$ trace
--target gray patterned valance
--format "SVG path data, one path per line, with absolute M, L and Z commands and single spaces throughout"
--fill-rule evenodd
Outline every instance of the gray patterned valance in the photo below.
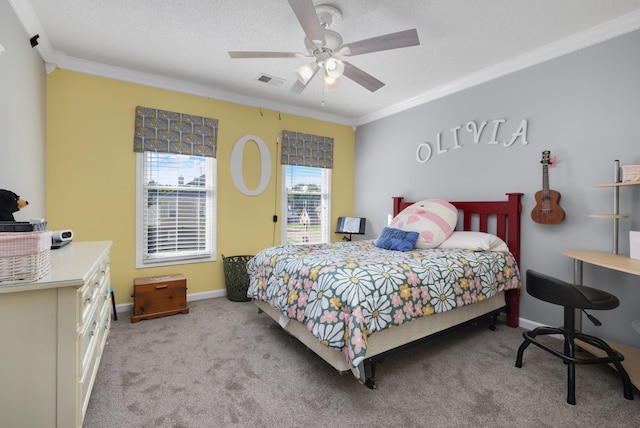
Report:
M 216 158 L 217 145 L 218 119 L 190 115 L 145 107 L 137 106 L 135 113 L 134 152 L 150 151 Z
M 333 149 L 334 139 L 332 138 L 313 135 L 283 130 L 282 135 L 281 164 L 325 168 L 333 168 Z

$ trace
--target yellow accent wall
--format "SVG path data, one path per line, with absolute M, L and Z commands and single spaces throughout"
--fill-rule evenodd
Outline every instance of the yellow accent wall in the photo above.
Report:
M 334 138 L 334 167 L 332 171 L 332 224 L 336 223 L 338 216 L 353 215 L 354 195 L 354 132 L 351 127 L 203 97 L 64 70 L 56 69 L 47 76 L 46 215 L 49 230 L 73 229 L 75 241 L 113 240 L 111 256 L 112 283 L 118 304 L 132 302 L 133 278 L 178 273 L 186 275 L 189 294 L 225 289 L 221 255 L 254 254 L 262 248 L 280 244 L 280 194 L 281 175 L 276 140 L 282 129 L 326 136 Z M 133 151 L 134 118 L 137 105 L 220 119 L 217 158 L 217 220 L 216 235 L 217 261 L 140 269 L 135 268 L 136 182 L 136 157 Z M 236 141 L 246 135 L 256 135 L 268 145 L 272 160 L 272 173 L 267 189 L 255 196 L 248 196 L 240 192 L 232 182 L 230 164 L 231 152 Z M 260 178 L 260 160 L 257 144 L 251 143 L 246 145 L 243 155 L 243 168 L 245 183 L 249 189 L 256 189 Z M 275 213 L 279 216 L 277 225 L 271 219 Z M 342 236 L 333 236 L 333 240 L 339 240 Z

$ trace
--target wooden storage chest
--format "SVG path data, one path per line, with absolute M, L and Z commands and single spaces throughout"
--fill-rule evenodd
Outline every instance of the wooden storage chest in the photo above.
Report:
M 155 277 L 134 278 L 134 306 L 132 316 L 132 322 L 138 322 L 139 320 L 157 318 L 180 313 L 187 314 L 189 310 L 186 299 L 186 278 L 181 274 L 170 275 Z

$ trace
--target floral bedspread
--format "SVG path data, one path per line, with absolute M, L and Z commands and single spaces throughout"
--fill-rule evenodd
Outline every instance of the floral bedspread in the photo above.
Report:
M 353 374 L 361 382 L 365 381 L 363 362 L 367 347 L 367 337 L 372 333 L 408 322 L 416 318 L 444 312 L 490 298 L 503 290 L 521 287 L 520 276 L 514 256 L 508 252 L 475 252 L 467 250 L 416 249 L 406 252 L 379 249 L 374 240 L 312 245 L 285 245 L 265 249 L 247 263 L 250 280 L 248 296 L 268 303 L 290 319 L 294 319 L 306 325 L 309 331 L 324 345 L 341 351 L 351 366 Z

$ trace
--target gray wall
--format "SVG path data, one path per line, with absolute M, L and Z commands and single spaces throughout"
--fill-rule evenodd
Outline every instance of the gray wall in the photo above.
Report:
M 8 2 L 0 0 L 0 42 L 6 50 L 0 55 L 0 187 L 12 190 L 29 201 L 30 205 L 14 215 L 17 221 L 26 221 L 33 218 L 46 218 L 45 190 L 46 92 L 46 73 L 44 64 L 38 52 L 30 46 L 29 38 Z
M 452 200 L 503 199 L 506 192 L 524 192 L 521 270 L 536 269 L 569 281 L 573 280 L 573 260 L 561 254 L 562 249 L 612 250 L 613 220 L 589 218 L 588 213 L 612 213 L 614 189 L 596 188 L 595 184 L 613 182 L 614 160 L 619 159 L 622 165 L 640 163 L 640 30 L 529 68 L 359 127 L 356 132 L 356 186 L 355 215 L 367 217 L 367 238 L 375 238 L 386 224 L 386 216 L 391 213 L 391 197 L 397 195 L 412 200 L 434 197 Z M 595 285 L 618 296 L 621 301 L 619 309 L 594 313 L 605 325 L 596 329 L 585 317 L 583 329 L 623 344 L 640 346 L 640 336 L 630 325 L 633 320 L 640 319 L 640 278 L 585 265 L 585 284 Z M 531 221 L 530 214 L 535 205 L 535 193 L 542 188 L 541 153 L 548 149 L 557 159 L 557 167 L 549 169 L 550 187 L 562 193 L 560 204 L 567 213 L 566 221 L 556 225 L 541 225 Z M 629 253 L 628 230 L 640 230 L 640 186 L 620 188 L 621 213 L 630 215 L 629 219 L 620 221 L 620 252 Z M 532 299 L 525 292 L 521 301 L 521 319 L 535 323 L 562 325 L 561 308 Z M 509 141 L 523 119 L 528 119 L 527 146 L 519 139 L 510 147 L 490 144 L 493 119 L 504 119 L 497 141 Z M 469 122 L 490 122 L 476 145 L 465 125 Z M 423 164 L 416 161 L 416 148 L 427 141 L 433 149 L 432 158 Z M 455 150 L 451 129 L 462 125 L 459 134 L 459 148 Z M 446 153 L 436 154 L 437 136 L 442 131 L 441 147 L 449 149 Z

